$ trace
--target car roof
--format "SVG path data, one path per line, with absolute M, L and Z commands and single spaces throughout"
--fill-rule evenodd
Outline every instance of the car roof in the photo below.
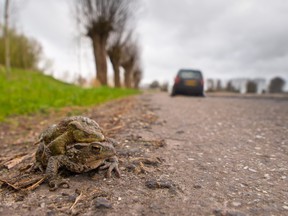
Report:
M 177 72 L 179 73 L 183 71 L 189 71 L 193 72 L 202 73 L 200 70 L 194 69 L 187 69 L 183 68 L 185 69 L 181 69 Z
M 200 74 L 202 77 L 202 72 L 200 70 L 190 69 L 180 69 L 177 74 L 180 74 L 182 72 L 191 72 Z

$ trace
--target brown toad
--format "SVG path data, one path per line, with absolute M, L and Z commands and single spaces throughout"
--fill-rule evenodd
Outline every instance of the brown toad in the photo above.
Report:
M 51 126 L 46 129 L 41 133 L 38 141 L 39 145 L 36 154 L 36 161 L 37 165 L 35 166 L 43 170 L 43 166 L 48 162 L 47 154 L 45 153 L 46 149 L 49 149 L 49 155 L 62 155 L 66 153 L 66 148 L 70 145 L 76 143 L 87 143 L 100 141 L 104 141 L 105 139 L 103 132 L 99 125 L 93 120 L 83 116 L 76 116 L 70 117 L 64 119 L 57 124 Z
M 59 168 L 63 168 L 76 173 L 81 173 L 93 170 L 97 168 L 102 169 L 108 169 L 107 173 L 107 177 L 111 177 L 111 172 L 114 170 L 117 177 L 120 177 L 120 173 L 118 167 L 118 158 L 115 156 L 116 152 L 112 144 L 107 142 L 94 142 L 90 143 L 78 143 L 68 146 L 67 145 L 66 153 L 62 155 L 49 156 L 47 165 L 46 170 L 46 176 L 51 190 L 56 190 L 59 186 L 64 185 L 70 186 L 66 181 L 58 177 L 58 172 Z

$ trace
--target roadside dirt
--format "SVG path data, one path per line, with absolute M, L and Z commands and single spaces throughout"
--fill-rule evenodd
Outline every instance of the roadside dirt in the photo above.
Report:
M 0 193 L 0 215 L 135 215 L 214 215 L 218 216 L 267 215 L 288 215 L 288 101 L 284 98 L 257 98 L 215 97 L 198 98 L 192 97 L 180 97 L 171 98 L 166 94 L 147 94 L 111 102 L 95 108 L 87 109 L 83 114 L 97 121 L 109 137 L 115 138 L 118 142 L 116 146 L 120 162 L 121 178 L 106 179 L 103 172 L 93 172 L 77 175 L 71 173 L 62 177 L 69 179 L 70 189 L 60 189 L 52 193 L 45 182 L 32 191 L 16 191 L 2 182 Z M 10 119 L 8 123 L 0 123 L 0 179 L 14 174 L 33 161 L 33 154 L 38 146 L 33 145 L 41 130 L 64 117 L 71 110 L 64 110 L 57 113 Z M 19 160 L 15 162 L 15 155 Z

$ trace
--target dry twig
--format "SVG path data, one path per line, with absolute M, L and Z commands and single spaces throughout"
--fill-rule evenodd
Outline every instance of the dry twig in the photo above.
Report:
M 4 182 L 2 183 L 6 184 L 16 190 L 20 190 L 21 189 L 13 184 L 9 183 L 10 182 L 3 179 L 0 179 L 0 182 Z
M 25 191 L 32 190 L 33 190 L 39 186 L 40 186 L 40 185 L 46 178 L 46 176 L 42 178 L 38 181 L 32 185 L 27 188 L 21 190 Z
M 79 201 L 82 197 L 83 196 L 83 192 L 81 191 L 80 193 L 75 200 L 75 201 L 70 208 L 71 212 L 72 210 L 73 212 L 74 208 Z
M 19 164 L 23 161 L 27 159 L 32 158 L 35 156 L 35 153 L 30 153 L 32 154 L 24 154 L 26 155 L 20 154 L 21 155 L 12 156 L 14 157 L 8 160 L 3 164 L 6 168 L 10 170 L 12 168 Z
M 104 130 L 107 132 L 114 131 L 114 130 L 118 130 L 124 127 L 124 125 L 118 125 L 118 126 L 108 129 Z

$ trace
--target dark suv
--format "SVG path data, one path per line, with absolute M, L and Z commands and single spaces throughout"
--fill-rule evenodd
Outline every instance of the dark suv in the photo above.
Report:
M 202 72 L 198 70 L 188 69 L 180 69 L 175 79 L 171 94 L 171 96 L 175 96 L 177 94 L 187 94 L 191 95 L 204 96 L 204 83 L 203 79 Z

